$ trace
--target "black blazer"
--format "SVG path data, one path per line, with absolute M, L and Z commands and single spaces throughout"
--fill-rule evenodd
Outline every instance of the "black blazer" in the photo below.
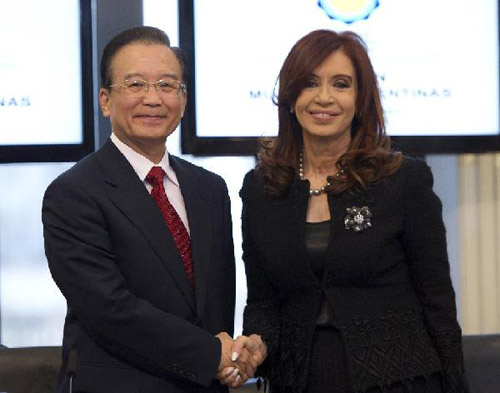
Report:
M 244 334 L 260 333 L 268 345 L 270 355 L 259 371 L 276 385 L 292 391 L 301 391 L 307 383 L 308 367 L 316 317 L 322 297 L 326 296 L 334 312 L 347 353 L 351 387 L 356 392 L 362 392 L 373 386 L 387 386 L 393 383 L 442 370 L 446 392 L 467 392 L 463 371 L 461 332 L 456 319 L 455 295 L 450 278 L 444 227 L 441 215 L 441 203 L 432 190 L 432 174 L 423 161 L 406 158 L 396 174 L 367 190 L 328 197 L 331 231 L 323 280 L 319 281 L 312 271 L 305 246 L 304 234 L 309 194 L 309 182 L 297 179 L 284 197 L 278 199 L 265 195 L 261 180 L 253 170 L 247 174 L 240 194 L 243 200 L 243 253 L 248 283 L 248 298 L 244 318 Z M 360 232 L 345 228 L 346 208 L 367 206 L 372 215 L 372 226 Z
M 129 163 L 109 139 L 100 150 L 88 156 L 57 178 L 48 188 L 45 194 L 42 213 L 46 254 L 52 275 L 68 303 L 63 342 L 63 365 L 60 373 L 58 392 L 68 392 L 68 372 L 77 371 L 72 385 L 75 391 L 111 393 L 203 392 L 228 390 L 213 380 L 219 366 L 221 343 L 214 335 L 222 331 L 233 333 L 235 290 L 235 275 L 230 204 L 225 183 L 220 177 L 171 155 L 171 164 L 177 175 L 185 203 L 190 227 L 196 287 L 194 296 L 173 239 L 154 201 Z

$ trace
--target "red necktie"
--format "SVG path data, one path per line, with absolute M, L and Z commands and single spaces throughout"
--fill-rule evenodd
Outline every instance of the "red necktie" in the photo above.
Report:
M 191 285 L 194 291 L 194 275 L 190 239 L 189 235 L 181 219 L 173 206 L 168 199 L 164 188 L 163 181 L 165 173 L 162 167 L 154 166 L 147 175 L 146 179 L 152 186 L 151 195 L 157 204 L 164 219 L 171 232 L 179 252 L 188 276 Z

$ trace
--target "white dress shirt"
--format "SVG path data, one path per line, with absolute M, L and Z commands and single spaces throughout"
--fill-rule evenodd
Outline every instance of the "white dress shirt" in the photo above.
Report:
M 170 202 L 177 212 L 185 226 L 189 234 L 190 232 L 185 205 L 181 190 L 175 173 L 170 164 L 167 150 L 159 163 L 155 164 L 145 157 L 132 149 L 120 140 L 118 138 L 114 133 L 112 133 L 110 139 L 125 157 L 139 177 L 143 182 L 149 193 L 151 193 L 152 187 L 146 180 L 147 175 L 153 166 L 159 166 L 165 171 L 166 175 L 163 180 L 167 196 Z

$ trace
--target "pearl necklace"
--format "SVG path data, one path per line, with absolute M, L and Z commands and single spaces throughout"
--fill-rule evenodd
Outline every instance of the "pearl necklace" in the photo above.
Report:
M 319 188 L 315 189 L 310 189 L 309 192 L 310 196 L 319 196 L 324 193 L 326 193 L 326 190 L 331 184 L 327 181 L 325 185 Z M 305 180 L 304 175 L 303 155 L 303 151 L 301 151 L 299 158 L 299 177 L 301 181 Z M 345 171 L 343 167 L 339 172 L 337 172 L 335 176 L 340 177 Z

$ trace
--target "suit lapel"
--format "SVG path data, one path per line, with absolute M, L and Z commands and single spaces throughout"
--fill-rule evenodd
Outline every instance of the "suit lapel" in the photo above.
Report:
M 194 298 L 183 263 L 172 236 L 161 215 L 155 203 L 142 182 L 128 162 L 112 142 L 108 140 L 103 147 L 97 154 L 102 168 L 104 179 L 108 186 L 108 192 L 111 199 L 119 209 L 123 212 L 145 237 L 168 271 L 173 278 L 179 290 L 183 295 L 190 307 L 194 310 L 195 306 Z
M 194 270 L 196 306 L 198 316 L 203 315 L 206 297 L 208 272 L 210 267 L 210 247 L 212 235 L 211 226 L 212 220 L 209 199 L 206 189 L 210 187 L 203 187 L 203 179 L 194 171 L 190 167 L 174 156 L 170 156 L 170 162 L 177 176 L 182 193 L 187 213 L 189 223 Z

